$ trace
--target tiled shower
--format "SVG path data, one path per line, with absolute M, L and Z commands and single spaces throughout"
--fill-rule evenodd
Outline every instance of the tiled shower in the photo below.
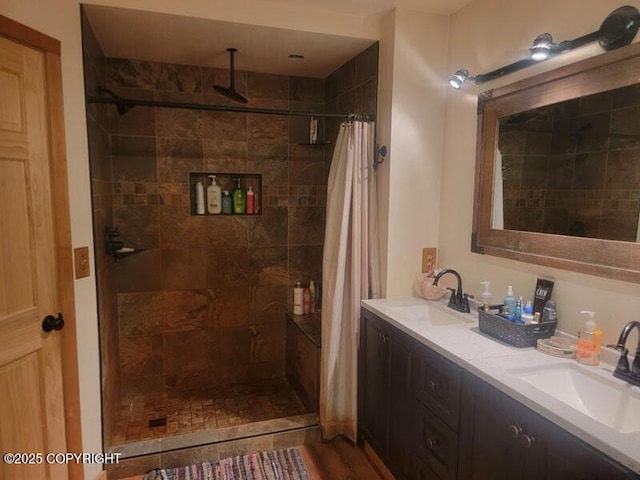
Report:
M 308 145 L 308 119 L 285 116 L 142 107 L 137 107 L 120 116 L 114 106 L 88 104 L 88 125 L 100 334 L 105 447 L 144 440 L 307 413 L 285 377 L 285 314 L 290 308 L 292 286 L 298 281 L 321 280 L 327 178 L 333 145 Z M 374 44 L 323 80 L 241 71 L 236 72 L 236 88 L 250 100 L 247 106 L 320 112 L 354 112 L 368 114 L 376 113 L 378 45 Z M 94 95 L 99 84 L 122 97 L 194 103 L 231 104 L 210 87 L 228 82 L 228 70 L 104 57 L 87 21 L 83 21 L 84 64 L 87 94 Z M 262 175 L 259 216 L 192 216 L 188 172 L 243 173 Z M 117 228 L 126 246 L 136 249 L 135 254 L 116 260 L 105 248 L 105 228 Z M 320 120 L 320 139 L 335 141 L 339 120 Z

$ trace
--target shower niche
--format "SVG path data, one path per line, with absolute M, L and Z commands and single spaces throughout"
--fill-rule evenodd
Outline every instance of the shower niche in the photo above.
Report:
M 253 216 L 262 214 L 263 199 L 262 197 L 262 174 L 203 172 L 189 172 L 189 186 L 190 214 L 196 216 Z M 224 198 L 224 192 L 227 191 L 231 199 L 231 212 L 227 213 L 213 214 L 207 212 L 207 189 L 212 183 L 212 176 L 215 176 L 216 184 L 221 188 Z M 254 198 L 254 213 L 234 213 L 233 206 L 233 192 L 238 188 L 238 184 L 244 193 L 246 199 L 247 192 L 250 186 L 253 192 Z M 197 185 L 200 181 L 203 186 L 204 204 L 205 206 L 204 213 L 197 213 Z

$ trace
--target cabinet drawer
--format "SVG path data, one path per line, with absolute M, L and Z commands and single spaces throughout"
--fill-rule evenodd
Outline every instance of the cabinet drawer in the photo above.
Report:
M 411 480 L 444 480 L 435 473 L 429 467 L 422 459 L 416 455 L 412 455 L 410 465 L 408 479 Z
M 416 442 L 414 449 L 418 455 L 430 469 L 441 479 L 455 479 L 457 475 L 458 437 L 456 432 L 435 415 L 432 411 L 420 405 L 416 405 L 415 410 L 416 416 L 415 423 L 417 430 L 415 438 Z
M 457 432 L 459 420 L 460 388 L 461 382 L 461 371 L 459 367 L 431 350 L 426 348 L 422 348 L 418 357 L 417 365 L 415 370 L 414 389 L 415 398 L 422 404 L 430 409 Z

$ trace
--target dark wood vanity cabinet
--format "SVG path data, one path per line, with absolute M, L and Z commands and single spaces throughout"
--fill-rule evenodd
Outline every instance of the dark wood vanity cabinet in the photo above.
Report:
M 458 437 L 457 432 L 460 383 L 460 371 L 458 367 L 386 322 L 363 309 L 360 335 L 359 376 L 359 437 L 370 444 L 397 479 L 414 480 L 438 479 L 445 480 L 456 478 Z
M 398 480 L 611 480 L 640 479 L 639 475 L 633 473 L 584 442 L 490 385 L 464 370 L 367 310 L 362 308 L 359 357 L 359 439 L 368 443 Z
M 639 479 L 638 475 L 626 469 L 592 447 L 473 375 L 464 373 L 461 401 L 459 460 L 459 480 L 516 480 L 520 479 L 577 480 L 620 480 Z

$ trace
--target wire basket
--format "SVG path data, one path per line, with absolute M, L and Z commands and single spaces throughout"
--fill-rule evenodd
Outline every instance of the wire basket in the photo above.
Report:
M 479 311 L 479 327 L 480 331 L 492 337 L 519 348 L 532 347 L 536 345 L 538 339 L 547 338 L 551 337 L 554 333 L 557 325 L 557 320 L 543 323 L 520 324 L 514 323 L 495 314 L 490 312 L 486 312 L 480 308 Z

